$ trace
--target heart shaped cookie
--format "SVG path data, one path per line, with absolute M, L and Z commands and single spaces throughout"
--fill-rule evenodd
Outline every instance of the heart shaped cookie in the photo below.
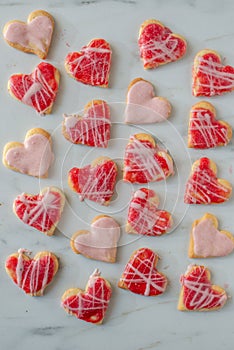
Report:
M 223 146 L 227 145 L 230 141 L 232 137 L 232 127 L 227 123 L 223 121 L 216 120 L 216 112 L 214 106 L 207 102 L 203 101 L 198 103 L 193 106 L 190 112 L 190 116 L 188 132 L 188 147 L 200 149 L 211 148 L 218 146 Z
M 156 97 L 154 91 L 153 85 L 148 81 L 141 78 L 135 78 L 130 84 L 128 88 L 127 99 L 125 113 L 125 123 L 145 124 L 152 123 L 161 122 L 168 118 L 170 114 L 171 110 L 171 106 L 167 99 L 160 97 Z
M 190 237 L 190 241 L 188 254 L 190 258 L 205 258 L 212 257 L 225 256 L 229 254 L 233 251 L 234 247 L 234 237 L 230 232 L 226 231 L 218 231 L 218 220 L 213 214 L 205 213 L 202 218 L 194 221 Z
M 130 137 L 129 143 L 127 145 L 125 151 L 124 162 L 123 179 L 128 182 L 141 184 L 151 182 L 165 180 L 169 176 L 174 174 L 173 165 L 173 160 L 169 155 L 166 150 L 160 148 L 155 142 L 151 135 L 142 133 L 139 134 L 136 134 Z
M 126 226 L 126 233 L 133 233 L 150 236 L 159 236 L 167 232 L 171 227 L 173 222 L 171 214 L 167 211 L 158 209 L 159 203 L 159 199 L 154 191 L 146 188 L 139 188 L 134 194 L 129 206 L 127 223 Z
M 82 168 L 78 168 L 74 167 L 69 171 L 68 180 L 68 184 L 71 189 L 81 195 L 79 197 L 82 202 L 86 198 L 102 205 L 108 205 L 114 192 L 115 185 L 117 173 L 117 167 L 114 161 L 107 157 L 99 157 L 90 164 Z
M 191 173 L 186 185 L 185 193 L 184 198 L 184 202 L 188 204 L 215 204 L 222 203 L 226 201 L 230 198 L 232 193 L 232 189 L 231 185 L 228 181 L 223 179 L 217 178 L 217 170 L 216 165 L 210 158 L 203 157 L 198 160 L 193 164 Z
M 117 244 L 120 237 L 120 228 L 118 224 L 112 217 L 105 215 L 99 215 L 94 218 L 90 227 L 90 231 L 86 230 L 81 230 L 76 232 L 72 237 L 70 242 L 72 250 L 76 253 L 84 255 L 86 257 L 97 260 L 114 263 L 116 260 L 117 248 Z
M 65 61 L 65 68 L 68 74 L 73 78 L 82 83 L 94 86 L 104 87 L 108 87 L 109 75 L 111 63 L 111 57 L 112 53 L 111 48 L 108 42 L 103 39 L 97 38 L 99 39 L 94 39 L 89 42 L 88 45 L 81 48 L 80 52 L 72 52 L 67 55 Z
M 78 288 L 69 289 L 62 295 L 61 305 L 65 310 L 69 314 L 73 315 L 79 319 L 96 324 L 102 324 L 106 311 L 108 307 L 112 292 L 111 286 L 108 281 L 100 276 L 100 272 L 96 269 L 89 279 L 86 287 L 85 291 Z
M 223 307 L 227 300 L 227 295 L 224 289 L 216 285 L 211 285 L 210 273 L 208 269 L 204 266 L 194 265 L 189 265 L 187 270 L 185 274 L 181 276 L 180 280 L 182 287 L 179 299 L 178 306 L 178 310 L 185 311 L 210 311 L 219 309 Z
M 165 292 L 167 285 L 167 280 L 166 276 L 161 273 L 157 271 L 156 266 L 158 261 L 158 257 L 153 251 L 148 248 L 141 248 L 133 253 L 129 261 L 125 267 L 124 271 L 118 283 L 118 287 L 129 290 L 134 293 L 146 296 L 156 296 L 161 294 Z
M 63 129 L 63 134 L 67 140 L 75 144 L 81 144 L 94 147 L 107 147 L 110 136 L 110 129 L 111 125 L 110 118 L 110 110 L 108 105 L 105 101 L 101 100 L 91 100 L 85 107 L 83 116 L 76 114 L 68 115 L 64 114 Z
M 145 69 L 155 68 L 161 65 L 178 60 L 184 56 L 186 52 L 187 46 L 185 39 L 181 36 L 172 32 L 169 28 L 165 27 L 162 23 L 154 19 L 150 19 L 143 22 L 140 28 L 138 42 L 139 47 L 140 51 L 140 57 L 142 58 Z
M 37 177 L 44 178 L 48 176 L 48 172 L 49 168 L 53 161 L 54 157 L 52 150 L 52 142 L 51 137 L 49 133 L 43 129 L 39 128 L 35 128 L 28 131 L 25 137 L 25 140 L 23 144 L 18 142 L 10 142 L 5 145 L 3 152 L 3 164 L 8 168 L 15 171 L 25 174 Z
M 51 41 L 54 27 L 54 20 L 52 16 L 47 12 L 42 10 L 36 10 L 29 14 L 27 21 L 27 23 L 17 20 L 13 20 L 6 23 L 3 30 L 3 34 L 4 38 L 9 45 L 21 51 L 35 54 L 41 58 L 41 59 L 45 59 L 47 56 Z
M 61 217 L 61 216 L 65 202 L 65 198 L 63 192 L 59 189 L 55 187 L 46 187 L 39 194 L 33 195 L 25 193 L 18 195 L 14 201 L 13 206 L 13 210 L 17 217 L 26 224 L 40 231 L 49 236 L 53 235 L 55 229 Z
M 192 91 L 194 96 L 205 96 L 210 97 L 216 95 L 221 95 L 225 93 L 230 92 L 234 89 L 234 67 L 222 65 L 221 56 L 215 51 L 206 49 L 200 51 L 195 57 L 193 67 L 193 82 Z
M 11 76 L 8 81 L 8 90 L 11 96 L 22 102 L 27 105 L 33 107 L 38 113 L 43 114 L 50 114 L 52 109 L 53 104 L 55 101 L 58 89 L 59 83 L 59 72 L 56 67 L 46 62 L 41 62 L 34 70 L 32 74 L 16 74 Z
M 19 249 L 18 252 L 11 255 L 6 259 L 5 266 L 6 271 L 13 281 L 20 288 L 27 294 L 34 296 L 39 296 L 43 295 L 44 290 L 52 281 L 54 277 L 57 272 L 59 264 L 57 257 L 53 253 L 46 251 L 38 252 L 32 260 L 26 253 L 30 254 L 30 252 L 25 249 Z

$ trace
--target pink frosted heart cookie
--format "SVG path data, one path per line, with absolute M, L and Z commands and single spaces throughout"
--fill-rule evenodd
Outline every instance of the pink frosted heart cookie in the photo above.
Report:
M 159 97 L 155 96 L 153 85 L 148 81 L 141 78 L 135 78 L 130 84 L 128 88 L 127 97 L 127 105 L 125 111 L 125 123 L 145 124 L 152 123 L 161 122 L 165 120 L 169 117 L 171 110 L 171 106 L 167 99 L 163 97 Z
M 36 10 L 29 14 L 27 21 L 27 23 L 17 20 L 13 20 L 6 23 L 3 30 L 3 35 L 6 42 L 11 46 L 21 51 L 35 54 L 41 58 L 41 59 L 45 59 L 47 56 L 51 41 L 54 27 L 54 20 L 52 16 L 47 12 L 42 10 Z
M 112 262 L 112 263 L 116 261 L 117 248 L 117 244 L 120 237 L 120 228 L 118 224 L 112 217 L 104 215 L 99 215 L 94 218 L 90 227 L 90 231 L 86 230 L 81 230 L 76 232 L 72 237 L 70 242 L 72 250 L 77 254 L 81 254 L 89 258 L 106 262 Z
M 23 144 L 18 142 L 10 142 L 5 145 L 3 152 L 3 164 L 8 168 L 15 171 L 32 176 L 44 178 L 48 176 L 48 171 L 50 166 L 53 161 L 54 157 L 52 150 L 52 144 L 51 137 L 49 133 L 43 129 L 35 128 L 28 131 L 25 137 L 25 140 Z
M 218 230 L 218 222 L 217 217 L 211 214 L 206 213 L 202 218 L 194 221 L 190 237 L 190 242 L 189 247 L 188 254 L 190 258 L 205 258 L 212 257 L 225 256 L 229 254 L 233 251 L 234 247 L 234 237 L 230 232 L 226 231 L 222 231 Z

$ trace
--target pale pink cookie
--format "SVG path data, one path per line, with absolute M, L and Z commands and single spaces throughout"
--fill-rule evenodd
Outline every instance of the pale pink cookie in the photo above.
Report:
M 23 144 L 18 142 L 10 142 L 5 145 L 3 152 L 3 164 L 8 168 L 15 171 L 25 174 L 37 177 L 44 178 L 48 177 L 48 171 L 53 161 L 54 157 L 52 150 L 52 142 L 51 137 L 49 133 L 43 129 L 39 128 L 35 128 L 28 131 L 25 137 L 25 140 Z
M 53 235 L 54 232 L 60 220 L 63 209 L 65 202 L 65 197 L 63 193 L 59 188 L 53 187 L 46 187 L 38 194 L 32 194 L 22 193 L 16 197 L 13 203 L 13 210 L 16 216 L 25 224 L 32 227 L 45 234 L 49 236 Z
M 194 221 L 190 237 L 190 242 L 189 247 L 188 254 L 190 258 L 205 258 L 212 257 L 225 256 L 229 254 L 233 251 L 234 247 L 234 237 L 230 232 L 226 231 L 222 231 L 218 230 L 218 222 L 217 217 L 211 214 L 205 213 L 202 218 Z
M 21 51 L 35 54 L 41 58 L 41 59 L 45 59 L 47 56 L 51 42 L 54 26 L 54 20 L 52 16 L 47 12 L 42 10 L 36 10 L 29 14 L 27 21 L 27 23 L 17 20 L 13 20 L 6 23 L 3 30 L 3 35 L 6 42 L 11 46 Z
M 108 142 L 110 138 L 110 130 L 111 126 L 110 115 L 110 110 L 108 105 L 105 101 L 101 100 L 92 100 L 85 105 L 83 115 L 73 114 L 69 115 L 65 114 L 63 124 L 62 131 L 65 138 L 72 143 L 77 144 L 81 144 L 94 147 L 101 147 L 105 148 L 108 146 Z
M 118 224 L 112 217 L 105 215 L 99 215 L 93 219 L 91 224 L 90 231 L 86 230 L 80 230 L 75 233 L 72 237 L 70 242 L 72 250 L 76 253 L 84 255 L 85 257 L 106 262 L 114 263 L 116 260 L 117 248 L 117 244 L 120 237 L 120 228 Z
M 144 124 L 161 122 L 166 120 L 169 116 L 171 112 L 171 106 L 167 99 L 163 97 L 159 97 L 155 96 L 154 89 L 153 85 L 148 81 L 141 78 L 137 78 L 132 81 L 128 87 L 126 106 L 125 113 L 125 122 L 127 123 Z

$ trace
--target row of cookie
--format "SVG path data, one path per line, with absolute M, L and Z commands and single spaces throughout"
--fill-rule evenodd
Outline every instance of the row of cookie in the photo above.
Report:
M 34 296 L 39 296 L 43 295 L 44 290 L 53 279 L 58 270 L 59 264 L 57 257 L 53 253 L 46 251 L 37 253 L 33 260 L 27 255 L 28 251 L 24 249 L 19 249 L 19 251 L 9 256 L 6 260 L 5 267 L 8 274 L 17 285 L 27 294 Z M 82 320 L 96 324 L 101 324 L 103 320 L 111 298 L 112 290 L 110 283 L 100 275 L 100 271 L 96 269 L 89 279 L 85 291 L 79 288 L 71 288 L 65 291 L 61 299 L 61 305 L 68 313 L 73 315 Z M 185 274 L 181 276 L 180 281 L 182 288 L 180 294 L 178 305 L 178 309 L 182 311 L 210 311 L 219 309 L 224 306 L 227 300 L 227 295 L 224 289 L 216 285 L 211 285 L 210 274 L 209 270 L 205 266 L 189 265 Z M 165 292 L 168 282 L 167 277 L 157 270 L 156 266 L 158 261 L 158 255 L 148 248 L 141 248 L 133 253 L 125 267 L 124 271 L 118 283 L 118 287 L 128 290 L 136 294 L 147 296 L 158 296 Z

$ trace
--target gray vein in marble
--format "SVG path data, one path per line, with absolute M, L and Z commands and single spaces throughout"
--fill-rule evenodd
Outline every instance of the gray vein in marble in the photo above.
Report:
M 65 327 L 59 326 L 47 326 L 45 327 L 41 327 L 32 329 L 30 332 L 34 335 L 45 336 L 49 336 L 53 335 L 58 331 L 59 331 Z
M 160 345 L 161 343 L 161 341 L 156 341 L 152 343 L 143 347 L 138 348 L 137 350 L 145 350 L 152 349 Z

